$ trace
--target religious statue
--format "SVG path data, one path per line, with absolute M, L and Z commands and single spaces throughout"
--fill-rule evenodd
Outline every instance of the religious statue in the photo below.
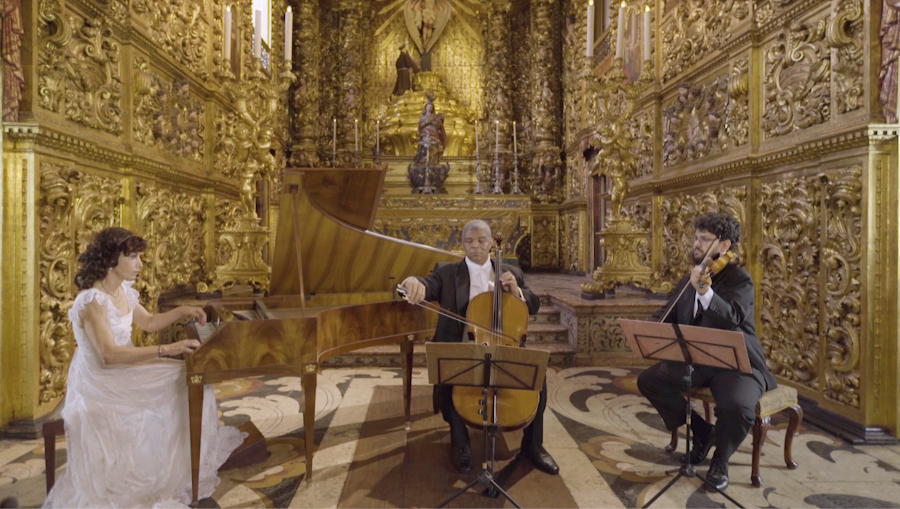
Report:
M 405 22 L 411 38 L 417 49 L 422 55 L 422 68 L 426 71 L 430 70 L 430 51 L 445 28 L 450 18 L 452 10 L 448 0 L 406 0 L 403 7 Z
M 441 165 L 441 157 L 445 148 L 446 138 L 443 125 L 445 114 L 436 114 L 434 110 L 434 93 L 430 89 L 426 94 L 426 101 L 418 123 L 418 145 L 414 161 L 408 168 L 408 175 L 413 188 L 413 193 L 429 194 L 446 192 L 443 185 L 449 171 L 449 164 Z
M 396 62 L 397 73 L 397 77 L 394 89 L 392 94 L 399 96 L 405 92 L 413 89 L 413 76 L 420 71 L 419 65 L 415 61 L 405 50 L 406 44 L 399 45 L 400 54 Z

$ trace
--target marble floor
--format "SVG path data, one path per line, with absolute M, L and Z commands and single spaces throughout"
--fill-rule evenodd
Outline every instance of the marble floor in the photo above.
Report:
M 398 370 L 346 368 L 323 370 L 319 377 L 317 399 L 317 446 L 313 483 L 302 482 L 304 466 L 299 378 L 288 377 L 248 378 L 221 384 L 216 387 L 221 420 L 228 425 L 251 419 L 268 439 L 269 460 L 260 465 L 222 472 L 222 482 L 213 496 L 221 507 L 353 507 L 347 485 L 362 430 L 375 391 L 401 384 Z M 578 367 L 548 372 L 549 401 L 545 417 L 545 446 L 561 466 L 560 478 L 576 507 L 634 507 L 643 505 L 671 479 L 664 472 L 676 466 L 678 454 L 663 451 L 669 439 L 657 414 L 637 392 L 635 382 L 639 368 Z M 791 471 L 784 466 L 782 448 L 788 419 L 782 417 L 770 428 L 761 461 L 762 488 L 750 485 L 750 436 L 731 460 L 729 494 L 746 507 L 782 508 L 795 507 L 897 507 L 900 499 L 900 446 L 853 446 L 820 431 L 803 426 L 794 440 L 793 455 L 800 467 Z M 42 440 L 0 442 L 0 499 L 14 496 L 22 507 L 40 506 L 45 496 L 44 450 Z M 680 479 L 653 507 L 733 507 L 720 495 L 699 490 L 699 479 Z M 57 443 L 58 475 L 65 470 L 65 445 L 63 439 Z M 427 386 L 425 370 L 415 370 L 414 384 Z M 513 434 L 501 437 L 511 451 L 519 446 Z M 483 499 L 490 508 L 503 505 L 489 499 Z M 437 457 L 437 465 L 449 460 Z M 518 500 L 526 508 L 529 500 Z

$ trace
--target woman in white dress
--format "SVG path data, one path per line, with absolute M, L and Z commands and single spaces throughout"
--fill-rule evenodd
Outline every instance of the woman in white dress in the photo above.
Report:
M 69 366 L 66 398 L 62 415 L 65 422 L 67 453 L 66 470 L 46 498 L 44 507 L 182 507 L 191 501 L 190 447 L 187 390 L 184 363 L 167 357 L 195 351 L 201 344 L 195 340 L 185 340 L 169 345 L 137 347 L 131 342 L 132 322 L 147 332 L 159 330 L 182 318 L 192 318 L 203 324 L 207 318 L 201 308 L 184 306 L 153 316 L 138 302 L 139 292 L 131 288 L 142 267 L 140 255 L 147 245 L 143 239 L 122 228 L 112 227 L 97 233 L 86 250 L 78 259 L 81 265 L 74 279 L 80 291 L 68 313 L 78 347 Z M 219 427 L 212 387 L 206 385 L 203 405 L 200 498 L 209 497 L 218 483 L 217 470 L 242 440 L 240 432 L 232 427 Z

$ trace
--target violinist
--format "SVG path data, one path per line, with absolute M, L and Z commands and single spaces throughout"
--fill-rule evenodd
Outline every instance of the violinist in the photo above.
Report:
M 437 264 L 431 274 L 425 277 L 408 277 L 401 285 L 406 291 L 406 299 L 414 305 L 423 301 L 438 301 L 441 308 L 456 314 L 465 316 L 470 301 L 483 292 L 493 292 L 494 271 L 490 253 L 492 242 L 490 226 L 485 221 L 475 220 L 467 223 L 462 229 L 462 244 L 467 258 L 455 264 L 445 263 Z M 472 457 L 467 429 L 452 403 L 452 385 L 434 387 L 435 412 L 439 408 L 445 421 L 450 424 L 452 452 L 451 456 L 455 468 L 462 473 L 471 471 Z M 550 474 L 557 474 L 559 469 L 556 463 L 543 447 L 543 414 L 546 404 L 546 381 L 540 393 L 536 416 L 524 430 L 520 455 L 529 459 L 539 469 Z M 528 314 L 536 314 L 540 306 L 540 299 L 525 286 L 521 270 L 513 266 L 504 266 L 500 279 L 503 290 L 523 300 L 527 306 Z M 437 323 L 434 342 L 462 342 L 467 336 L 467 325 L 442 314 Z
M 716 448 L 707 473 L 707 480 L 721 490 L 728 486 L 728 460 L 746 437 L 755 420 L 755 407 L 763 392 L 776 388 L 776 381 L 767 369 L 764 352 L 755 333 L 753 284 L 748 273 L 735 263 L 720 263 L 732 259 L 734 247 L 740 239 L 740 225 L 734 217 L 723 213 L 708 213 L 694 219 L 692 260 L 695 266 L 676 286 L 674 295 L 678 295 L 685 286 L 689 285 L 666 317 L 665 322 L 743 332 L 753 374 L 699 365 L 694 365 L 692 387 L 709 387 L 715 399 L 716 426 L 707 422 L 695 411 L 691 415 L 693 439 L 690 461 L 694 466 L 706 459 L 712 447 Z M 685 399 L 682 395 L 681 382 L 685 369 L 684 363 L 664 361 L 647 368 L 638 378 L 638 388 L 657 410 L 670 432 L 685 424 Z M 657 322 L 673 304 L 672 300 L 653 315 Z M 723 257 L 717 265 L 709 261 Z

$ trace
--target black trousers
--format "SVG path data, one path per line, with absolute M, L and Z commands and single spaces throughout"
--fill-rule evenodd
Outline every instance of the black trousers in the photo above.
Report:
M 435 411 L 441 411 L 443 418 L 450 426 L 452 444 L 457 447 L 469 446 L 468 432 L 465 424 L 458 414 L 452 403 L 452 385 L 434 385 L 434 399 Z M 543 415 L 546 407 L 547 397 L 547 387 L 545 378 L 542 388 L 539 393 L 539 401 L 535 416 L 532 422 L 523 429 L 522 447 L 540 446 L 543 442 Z
M 709 387 L 716 401 L 715 410 L 716 420 L 714 442 L 716 449 L 714 456 L 726 462 L 747 436 L 755 420 L 755 406 L 764 392 L 761 373 L 746 374 L 735 371 L 696 365 L 692 378 L 692 388 Z M 682 394 L 682 380 L 686 373 L 685 363 L 663 361 L 652 366 L 639 375 L 637 383 L 639 390 L 657 410 L 669 431 L 675 430 L 686 423 L 686 401 Z M 693 431 L 708 429 L 709 425 L 698 413 L 692 412 Z

